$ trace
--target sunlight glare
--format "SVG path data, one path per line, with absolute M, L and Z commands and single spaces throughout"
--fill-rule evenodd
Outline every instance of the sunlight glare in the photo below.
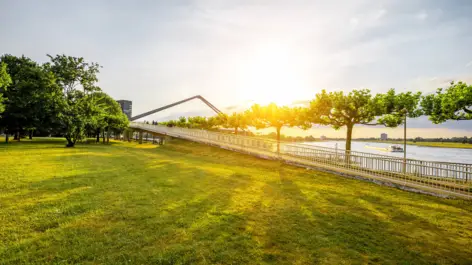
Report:
M 298 69 L 294 54 L 294 50 L 284 45 L 273 43 L 260 45 L 242 65 L 241 86 L 242 91 L 248 99 L 260 104 L 266 104 L 272 102 L 282 105 L 288 105 L 293 101 L 299 98 L 299 93 L 302 86 L 301 81 L 302 79 L 297 72 Z

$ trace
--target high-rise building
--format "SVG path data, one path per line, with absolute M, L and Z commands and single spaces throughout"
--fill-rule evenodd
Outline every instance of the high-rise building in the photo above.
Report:
M 388 139 L 388 135 L 385 133 L 381 133 L 380 138 L 382 140 L 387 140 Z
M 117 102 L 119 103 L 123 112 L 128 118 L 129 119 L 131 119 L 132 115 L 132 101 L 126 100 L 118 100 Z

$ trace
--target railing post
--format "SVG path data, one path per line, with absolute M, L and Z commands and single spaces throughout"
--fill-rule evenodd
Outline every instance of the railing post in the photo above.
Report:
M 335 162 L 337 165 L 338 161 L 338 143 L 335 143 Z
M 404 155 L 403 159 L 404 161 L 403 172 L 405 176 L 406 174 L 406 169 L 407 159 L 406 157 L 407 153 L 405 152 L 407 152 L 406 148 L 407 150 L 406 140 L 407 134 L 406 130 L 407 126 L 407 115 L 405 111 L 404 124 Z
M 468 180 L 469 172 L 470 167 L 468 166 L 466 166 L 465 183 L 466 182 L 467 184 Z

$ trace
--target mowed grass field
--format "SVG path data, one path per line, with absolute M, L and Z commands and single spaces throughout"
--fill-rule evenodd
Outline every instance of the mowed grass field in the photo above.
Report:
M 404 191 L 325 173 L 291 166 L 190 142 L 175 140 L 163 146 L 144 144 L 114 142 L 110 145 L 85 144 L 72 148 L 64 148 L 64 142 L 55 140 L 0 144 L 0 264 L 291 264 L 472 264 L 472 202 L 438 198 Z

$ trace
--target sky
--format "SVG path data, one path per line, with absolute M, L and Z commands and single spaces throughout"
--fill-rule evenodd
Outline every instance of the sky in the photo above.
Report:
M 66 1 L 0 0 L 0 54 L 24 55 L 40 62 L 46 62 L 48 54 L 64 54 L 83 57 L 103 66 L 99 75 L 99 86 L 114 98 L 132 100 L 134 115 L 196 95 L 202 95 L 225 113 L 244 109 L 255 103 L 265 104 L 271 102 L 287 105 L 297 102 L 307 102 L 323 89 L 330 91 L 369 88 L 374 93 L 382 93 L 393 87 L 399 92 L 409 90 L 430 93 L 454 80 L 472 81 L 472 0 L 348 1 L 279 1 L 207 0 L 185 1 Z M 425 117 L 409 122 L 409 136 L 433 137 L 472 136 L 472 122 L 450 122 L 440 125 L 433 125 Z M 145 120 L 164 120 L 180 116 L 212 115 L 211 111 L 201 102 L 196 101 L 150 116 Z M 402 137 L 402 129 L 369 128 L 359 127 L 354 130 L 354 137 L 376 136 L 385 131 L 392 137 Z M 345 132 L 323 127 L 316 127 L 308 131 L 286 130 L 288 134 L 341 137 Z

